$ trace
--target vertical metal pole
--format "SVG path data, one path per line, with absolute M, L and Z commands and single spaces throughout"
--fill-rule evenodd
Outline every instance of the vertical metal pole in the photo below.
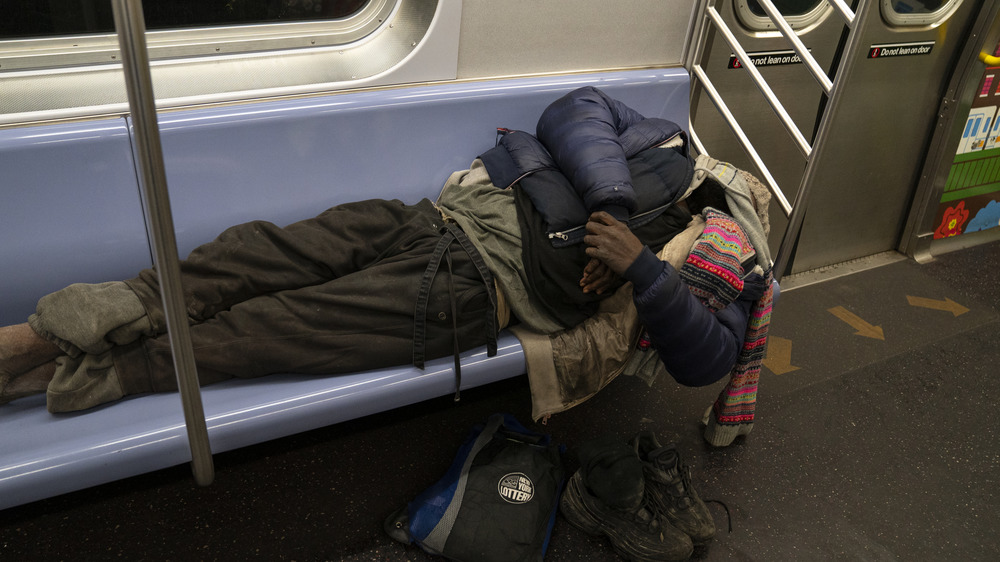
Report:
M 165 315 L 192 456 L 192 468 L 196 482 L 205 487 L 214 481 L 214 470 L 190 337 L 180 278 L 179 262 L 156 114 L 153 89 L 145 38 L 145 24 L 140 0 L 112 0 L 113 13 L 119 40 L 134 131 L 141 185 L 149 216 L 154 254 L 154 263 L 159 276 Z

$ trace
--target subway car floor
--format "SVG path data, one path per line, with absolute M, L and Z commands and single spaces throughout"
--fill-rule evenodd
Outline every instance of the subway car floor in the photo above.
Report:
M 186 465 L 0 511 L 0 560 L 431 560 L 435 558 L 391 540 L 381 529 L 385 517 L 443 474 L 469 428 L 495 412 L 507 412 L 568 446 L 567 468 L 575 470 L 574 446 L 609 431 L 626 440 L 640 430 L 653 430 L 662 442 L 678 442 L 691 470 L 693 484 L 703 498 L 725 503 L 709 503 L 719 530 L 713 542 L 694 556 L 703 560 L 1000 560 L 1000 419 L 996 411 L 1000 382 L 996 365 L 1000 362 L 1000 241 L 942 255 L 924 266 L 902 258 L 852 273 L 849 265 L 812 276 L 790 276 L 773 314 L 769 355 L 761 377 L 755 428 L 727 448 L 711 448 L 701 437 L 700 417 L 723 385 L 691 389 L 663 379 L 652 386 L 621 376 L 592 400 L 551 418 L 546 425 L 531 424 L 529 392 L 526 376 L 464 392 L 458 404 L 448 397 L 215 456 L 216 478 L 211 487 L 197 487 Z M 547 556 L 549 561 L 618 560 L 607 539 L 582 534 L 560 516 L 556 522 Z

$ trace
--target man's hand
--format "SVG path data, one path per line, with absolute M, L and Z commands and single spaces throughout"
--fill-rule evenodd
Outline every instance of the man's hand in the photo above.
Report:
M 596 258 L 592 258 L 585 267 L 580 284 L 584 293 L 594 292 L 600 295 L 614 284 L 618 277 L 608 266 Z
M 597 259 L 618 275 L 622 275 L 640 254 L 644 246 L 625 224 L 618 221 L 608 213 L 599 210 L 591 215 L 586 225 L 587 234 L 583 239 L 587 245 L 586 254 L 592 258 Z M 587 279 L 586 270 L 590 268 L 593 261 L 585 269 L 584 281 Z

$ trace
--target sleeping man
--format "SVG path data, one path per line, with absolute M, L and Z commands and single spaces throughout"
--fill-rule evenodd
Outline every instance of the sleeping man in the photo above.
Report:
M 437 202 L 365 201 L 337 206 L 315 217 L 283 227 L 260 221 L 234 226 L 181 262 L 182 285 L 201 384 L 235 377 L 253 377 L 273 373 L 336 374 L 423 361 L 495 342 L 496 333 L 511 320 L 534 332 L 549 333 L 573 327 L 594 314 L 599 301 L 611 294 L 634 261 L 633 274 L 653 275 L 651 255 L 687 226 L 710 196 L 697 197 L 706 187 L 687 194 L 694 173 L 680 127 L 663 119 L 648 119 L 590 86 L 571 92 L 548 107 L 538 122 L 537 135 L 503 130 L 497 146 L 474 160 L 470 168 L 451 175 Z M 0 328 L 0 403 L 44 391 L 52 412 L 86 409 L 127 395 L 176 389 L 157 275 L 147 269 L 131 280 L 90 285 L 77 284 L 43 297 L 27 323 Z M 693 377 L 676 367 L 670 371 L 686 384 L 709 384 L 729 373 L 745 331 L 749 298 L 717 315 L 701 311 L 692 296 L 677 291 L 679 276 L 672 272 L 665 299 L 683 308 L 667 311 L 657 298 L 639 306 L 651 328 L 659 317 L 713 349 L 710 364 L 702 362 Z M 599 246 L 584 243 L 588 221 L 619 234 L 615 239 L 595 231 Z M 653 339 L 654 345 L 674 344 L 668 354 L 680 352 L 672 336 Z M 717 196 L 715 206 L 725 207 L 725 199 Z

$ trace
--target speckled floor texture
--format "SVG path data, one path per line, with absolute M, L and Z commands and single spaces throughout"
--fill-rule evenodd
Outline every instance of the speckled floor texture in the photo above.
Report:
M 434 560 L 418 549 L 393 542 L 382 530 L 382 519 L 443 474 L 469 427 L 496 412 L 508 412 L 570 447 L 566 465 L 574 471 L 573 446 L 610 431 L 626 440 L 640 430 L 654 430 L 662 442 L 677 441 L 692 471 L 693 483 L 703 498 L 724 502 L 710 505 L 719 530 L 713 542 L 694 557 L 710 561 L 733 560 L 1000 560 L 1000 419 L 995 411 L 1000 391 L 1000 282 L 1000 241 L 944 255 L 924 266 L 905 260 L 832 280 L 785 290 L 774 311 L 768 365 L 761 378 L 754 432 L 727 448 L 713 449 L 701 437 L 700 417 L 722 386 L 688 389 L 664 379 L 651 387 L 628 377 L 619 378 L 592 400 L 552 418 L 546 426 L 531 424 L 527 377 L 464 392 L 460 404 L 449 397 L 216 456 L 216 480 L 210 487 L 197 487 L 185 465 L 0 512 L 0 560 Z M 605 539 L 583 535 L 559 516 L 546 558 L 550 561 L 620 560 Z

